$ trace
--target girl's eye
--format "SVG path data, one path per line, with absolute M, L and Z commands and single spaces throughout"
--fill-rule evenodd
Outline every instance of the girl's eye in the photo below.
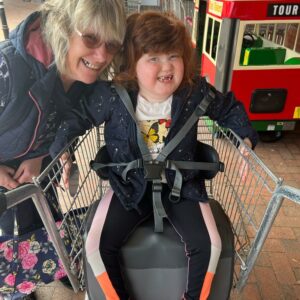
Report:
M 178 54 L 172 54 L 171 56 L 170 54 L 170 59 L 173 60 L 175 60 L 181 56 Z
M 152 62 L 157 62 L 158 60 L 158 58 L 156 57 L 150 57 L 149 61 Z

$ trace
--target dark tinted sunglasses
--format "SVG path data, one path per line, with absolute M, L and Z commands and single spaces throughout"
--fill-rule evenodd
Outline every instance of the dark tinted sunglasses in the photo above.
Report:
M 76 33 L 80 36 L 85 46 L 90 49 L 95 49 L 101 46 L 103 43 L 100 38 L 93 34 L 84 34 L 79 31 L 76 29 L 75 28 Z M 105 42 L 105 47 L 107 52 L 113 55 L 120 51 L 121 47 L 121 44 L 117 42 Z

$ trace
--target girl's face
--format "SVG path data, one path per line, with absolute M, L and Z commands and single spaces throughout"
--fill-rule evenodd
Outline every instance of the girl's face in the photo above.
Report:
M 96 36 L 91 33 L 86 33 L 74 32 L 70 39 L 69 44 L 69 49 L 66 60 L 67 66 L 67 73 L 62 75 L 62 79 L 65 89 L 68 89 L 74 81 L 80 81 L 89 84 L 95 82 L 98 76 L 111 62 L 113 58 L 114 54 L 109 51 L 106 43 L 101 43 Z M 96 41 L 94 46 L 92 47 L 84 40 L 87 38 Z M 98 41 L 98 45 L 96 42 Z
M 175 52 L 166 54 L 149 53 L 143 54 L 137 62 L 136 67 L 136 72 L 137 80 L 139 88 L 139 93 L 146 99 L 150 102 L 161 102 L 165 100 L 175 92 L 180 85 L 182 81 L 184 73 L 184 65 L 183 61 L 182 56 Z

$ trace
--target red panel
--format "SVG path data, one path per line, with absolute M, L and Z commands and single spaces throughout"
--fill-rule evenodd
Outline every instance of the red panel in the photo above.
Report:
M 297 17 L 290 16 L 280 17 L 282 16 L 276 17 L 267 17 L 267 9 L 269 4 L 274 4 L 295 3 L 299 4 L 299 0 L 267 0 L 253 1 L 249 0 L 229 1 L 225 0 L 219 2 L 223 2 L 222 18 L 236 18 L 242 20 L 289 20 L 289 19 L 300 20 L 299 16 Z
M 251 120 L 293 120 L 294 109 L 296 106 L 300 107 L 299 85 L 300 69 L 279 69 L 275 70 L 239 70 L 233 72 L 232 83 L 231 88 L 234 92 L 237 98 L 244 103 L 245 106 Z M 284 88 L 288 90 L 288 93 L 284 110 L 280 113 L 267 114 L 263 113 L 257 114 L 250 113 L 249 109 L 250 107 L 250 101 L 253 89 L 268 89 L 270 88 Z
M 206 77 L 209 83 L 211 83 L 213 86 L 215 82 L 216 69 L 216 66 L 211 61 L 205 54 L 202 54 L 201 65 L 201 76 Z

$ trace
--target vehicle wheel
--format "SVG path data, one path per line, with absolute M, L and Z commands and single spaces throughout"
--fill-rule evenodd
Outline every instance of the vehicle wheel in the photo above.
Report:
M 263 132 L 258 132 L 259 134 L 260 141 L 268 143 L 275 142 L 279 140 L 283 137 L 283 131 L 265 131 Z

